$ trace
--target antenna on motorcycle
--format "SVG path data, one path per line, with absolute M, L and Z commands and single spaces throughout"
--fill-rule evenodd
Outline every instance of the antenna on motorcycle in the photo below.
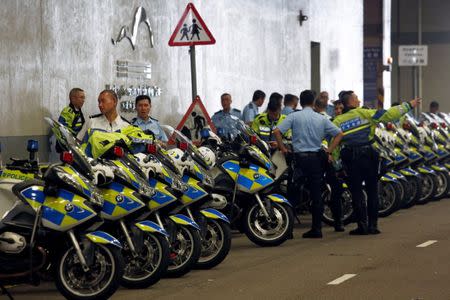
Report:
M 74 160 L 73 154 L 72 153 L 67 151 L 63 151 L 60 156 L 60 160 L 63 162 L 67 164 L 72 164 Z
M 152 143 L 148 143 L 150 144 L 147 144 L 147 152 L 150 154 L 156 154 L 157 152 L 157 148 L 156 144 Z
M 186 142 L 179 142 L 178 147 L 180 149 L 183 151 L 186 151 L 188 148 L 188 143 Z

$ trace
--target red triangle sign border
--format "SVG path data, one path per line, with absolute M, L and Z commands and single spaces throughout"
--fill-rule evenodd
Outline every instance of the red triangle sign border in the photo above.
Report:
M 187 46 L 204 45 L 215 44 L 216 41 L 198 12 L 193 4 L 194 3 L 188 3 L 188 4 L 174 31 L 171 36 L 168 42 L 169 46 Z M 202 28 L 205 32 L 205 33 L 210 39 L 210 41 L 193 41 L 179 42 L 175 42 L 175 39 L 182 26 L 185 19 L 190 10 L 192 10 L 192 12 L 196 17 Z

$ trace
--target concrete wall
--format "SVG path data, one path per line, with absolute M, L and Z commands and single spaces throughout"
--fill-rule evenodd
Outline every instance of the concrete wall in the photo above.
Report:
M 68 101 L 68 91 L 73 87 L 80 87 L 86 90 L 87 100 L 83 109 L 87 115 L 97 113 L 96 99 L 99 92 L 109 83 L 138 84 L 136 80 L 116 79 L 113 65 L 117 59 L 152 63 L 153 77 L 148 83 L 162 87 L 162 96 L 153 100 L 153 115 L 165 123 L 176 125 L 191 102 L 189 59 L 187 47 L 168 47 L 167 43 L 188 1 L 162 0 L 143 1 L 137 0 L 75 0 L 71 1 L 51 0 L 2 0 L 0 31 L 0 88 L 2 92 L 0 118 L 0 139 L 6 157 L 15 152 L 22 156 L 26 138 L 33 135 L 44 141 L 48 131 L 43 116 L 56 117 Z M 216 45 L 197 47 L 198 92 L 204 101 L 209 112 L 213 113 L 220 108 L 219 96 L 224 92 L 232 93 L 235 108 L 241 108 L 250 101 L 254 89 L 262 89 L 268 94 L 275 91 L 296 94 L 310 86 L 310 41 L 321 42 L 321 88 L 328 91 L 333 99 L 341 89 L 354 89 L 362 98 L 363 0 L 357 0 L 228 0 L 206 1 L 193 1 L 217 41 Z M 114 47 L 111 42 L 123 24 L 130 26 L 135 9 L 142 5 L 148 12 L 155 36 L 155 48 L 149 48 L 149 38 L 144 26 L 140 26 L 137 47 L 134 52 L 126 39 Z M 310 18 L 300 27 L 297 17 L 300 9 Z M 42 145 L 41 159 L 46 159 L 46 145 Z
M 448 100 L 450 92 L 448 82 L 450 75 L 450 20 L 447 13 L 450 9 L 450 2 L 442 0 L 422 0 L 422 43 L 428 46 L 428 66 L 422 67 L 422 86 L 423 110 L 428 112 L 429 103 L 434 100 L 439 102 L 441 111 L 450 111 L 450 101 Z M 398 45 L 417 44 L 417 34 L 418 24 L 417 20 L 418 12 L 417 5 L 418 1 L 402 0 L 393 0 L 393 55 L 395 64 L 393 71 L 393 99 L 410 100 L 413 96 L 413 71 L 412 67 L 398 67 L 396 63 L 398 55 Z

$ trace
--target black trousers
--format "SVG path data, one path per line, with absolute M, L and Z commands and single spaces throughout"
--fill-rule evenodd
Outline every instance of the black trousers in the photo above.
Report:
M 327 163 L 325 173 L 326 182 L 330 185 L 331 192 L 330 201 L 330 207 L 333 217 L 335 223 L 342 223 L 342 198 L 341 198 L 343 191 L 342 181 L 338 177 L 336 171 L 331 163 Z
M 352 201 L 357 223 L 360 228 L 377 227 L 379 201 L 378 196 L 378 178 L 379 158 L 378 154 L 370 145 L 356 148 L 346 148 L 342 149 L 341 154 L 345 169 L 348 175 L 348 183 L 350 191 L 352 195 Z M 364 200 L 363 193 L 363 181 L 365 185 L 368 196 L 367 203 Z
M 296 178 L 302 178 L 302 181 L 306 179 L 309 186 L 311 201 L 312 223 L 312 230 L 321 231 L 322 225 L 322 218 L 324 207 L 323 201 L 321 194 L 323 184 L 324 170 L 324 158 L 321 152 L 316 153 L 295 153 L 295 166 Z

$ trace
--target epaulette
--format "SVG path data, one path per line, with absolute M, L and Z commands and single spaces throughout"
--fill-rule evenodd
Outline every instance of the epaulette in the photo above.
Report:
M 152 117 L 148 117 L 151 119 L 157 122 L 160 122 L 158 120 Z
M 131 121 L 132 125 L 133 124 L 137 121 L 137 117 L 134 117 Z
M 222 110 L 220 110 L 216 112 L 213 114 L 217 114 L 222 112 Z
M 97 114 L 89 116 L 89 118 L 95 118 L 99 117 L 103 115 L 104 114 L 101 113 Z
M 240 113 L 241 111 L 238 109 L 233 108 L 231 109 Z

